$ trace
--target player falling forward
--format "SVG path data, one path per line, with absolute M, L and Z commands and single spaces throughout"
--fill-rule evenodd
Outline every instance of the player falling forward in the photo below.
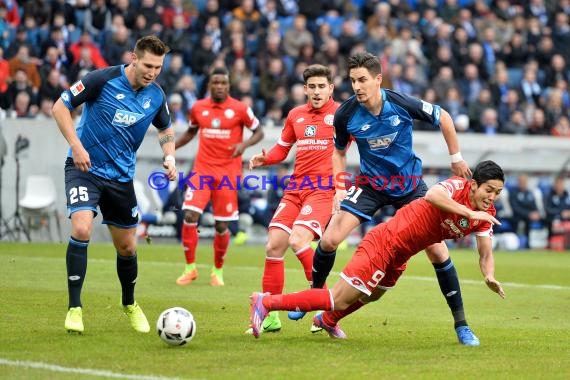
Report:
M 341 273 L 341 278 L 331 290 L 314 288 L 296 293 L 280 295 L 270 295 L 266 293 L 252 293 L 251 300 L 250 320 L 254 337 L 260 337 L 262 322 L 269 312 L 275 310 L 295 310 L 299 311 L 328 310 L 313 317 L 313 323 L 323 328 L 334 338 L 347 338 L 338 324 L 339 320 L 357 310 L 367 303 L 378 300 L 387 290 L 393 288 L 405 268 L 410 257 L 434 243 L 447 239 L 459 239 L 473 232 L 476 236 L 480 269 L 487 286 L 503 298 L 505 294 L 501 285 L 494 277 L 495 266 L 492 250 L 492 225 L 499 222 L 495 217 L 494 203 L 503 189 L 504 177 L 502 169 L 493 161 L 484 161 L 477 165 L 471 180 L 458 177 L 453 177 L 439 183 L 429 189 L 425 197 L 416 200 L 401 208 L 392 219 L 375 227 L 365 236 L 352 257 Z

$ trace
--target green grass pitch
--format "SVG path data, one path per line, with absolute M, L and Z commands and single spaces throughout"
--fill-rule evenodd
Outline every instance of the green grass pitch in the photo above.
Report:
M 481 341 L 481 347 L 463 347 L 457 343 L 451 315 L 439 290 L 433 269 L 423 252 L 414 257 L 397 286 L 380 301 L 364 308 L 344 320 L 342 326 L 350 338 L 344 341 L 331 340 L 326 333 L 310 334 L 310 317 L 297 322 L 287 320 L 285 311 L 280 313 L 283 327 L 280 333 L 265 334 L 258 340 L 244 333 L 248 326 L 250 292 L 260 290 L 265 248 L 261 246 L 230 247 L 225 266 L 226 287 L 214 288 L 209 285 L 209 270 L 213 257 L 211 243 L 203 242 L 198 251 L 199 280 L 187 287 L 179 287 L 174 282 L 184 266 L 182 250 L 179 245 L 139 243 L 139 274 L 136 295 L 152 326 L 151 334 L 136 334 L 119 308 L 120 288 L 115 269 L 115 252 L 110 244 L 92 244 L 89 249 L 88 269 L 83 294 L 85 333 L 81 335 L 68 334 L 63 326 L 67 305 L 65 262 L 65 244 L 0 244 L 0 379 L 68 379 L 72 378 L 179 379 L 552 379 L 570 379 L 570 254 L 542 252 L 496 252 L 496 278 L 504 284 L 506 299 L 502 299 L 487 289 L 482 280 L 475 251 L 452 250 L 452 257 L 459 272 L 468 320 Z M 196 337 L 187 346 L 171 347 L 161 342 L 154 329 L 157 316 L 165 309 L 174 306 L 185 307 L 194 314 L 198 325 Z M 285 291 L 301 290 L 307 286 L 300 265 L 292 254 L 287 252 Z M 340 252 L 329 284 L 336 282 L 338 274 L 354 249 Z

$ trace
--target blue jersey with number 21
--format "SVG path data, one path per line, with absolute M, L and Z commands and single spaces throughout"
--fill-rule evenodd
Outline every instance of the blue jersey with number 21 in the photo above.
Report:
M 357 145 L 360 157 L 360 174 L 374 179 L 375 186 L 388 196 L 401 197 L 413 191 L 419 183 L 422 173 L 422 162 L 413 150 L 412 132 L 414 119 L 425 121 L 438 128 L 440 121 L 440 107 L 411 96 L 385 89 L 380 89 L 383 101 L 381 110 L 379 115 L 374 115 L 353 96 L 346 100 L 335 113 L 334 121 L 335 133 L 335 148 L 345 150 L 352 135 Z M 397 182 L 402 185 L 393 186 L 391 182 Z

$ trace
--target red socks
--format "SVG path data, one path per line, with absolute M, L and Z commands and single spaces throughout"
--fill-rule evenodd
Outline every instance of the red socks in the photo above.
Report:
M 296 257 L 301 263 L 303 267 L 307 281 L 312 285 L 312 270 L 314 251 L 310 245 L 303 248 L 296 252 Z
M 198 242 L 197 223 L 190 223 L 184 222 L 182 228 L 182 242 L 185 256 L 186 260 L 186 264 L 191 264 L 195 262 L 196 253 L 196 249 Z
M 219 269 L 223 267 L 225 255 L 226 255 L 230 240 L 230 233 L 228 229 L 224 233 L 220 234 L 217 232 L 215 233 L 213 242 L 214 254 L 214 264 L 215 268 Z
M 265 257 L 265 266 L 263 275 L 262 280 L 262 289 L 264 293 L 268 292 L 271 294 L 280 294 L 283 292 L 284 284 L 284 258 L 279 258 Z
M 196 258 L 196 250 L 198 242 L 197 223 L 190 223 L 184 222 L 182 228 L 182 242 L 186 260 L 186 264 L 191 264 L 195 262 Z M 216 268 L 222 268 L 229 244 L 230 238 L 229 230 L 225 230 L 227 231 L 221 234 L 216 232 L 214 236 L 213 246 L 214 250 L 214 264 Z
M 263 304 L 270 310 L 294 310 L 303 311 L 326 310 L 330 310 L 332 306 L 331 295 L 329 289 L 308 289 L 300 292 L 281 295 L 272 295 L 263 298 Z
M 327 311 L 322 315 L 323 320 L 326 324 L 330 326 L 334 326 L 343 318 L 359 309 L 365 305 L 361 300 L 358 300 L 344 310 Z

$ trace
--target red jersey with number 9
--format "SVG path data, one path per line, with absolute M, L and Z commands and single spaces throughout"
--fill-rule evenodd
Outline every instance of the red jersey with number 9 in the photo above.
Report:
M 405 260 L 432 244 L 448 239 L 458 239 L 473 233 L 478 236 L 492 236 L 492 228 L 491 223 L 477 220 L 471 220 L 461 215 L 447 212 L 436 207 L 427 202 L 423 197 L 410 203 L 398 210 L 396 216 L 383 226 L 385 236 L 391 236 L 391 244 L 399 259 Z M 452 199 L 470 209 L 474 209 L 469 200 L 470 188 L 470 181 L 460 177 L 453 177 L 438 183 L 446 189 Z M 496 211 L 492 204 L 486 212 L 495 217 Z

